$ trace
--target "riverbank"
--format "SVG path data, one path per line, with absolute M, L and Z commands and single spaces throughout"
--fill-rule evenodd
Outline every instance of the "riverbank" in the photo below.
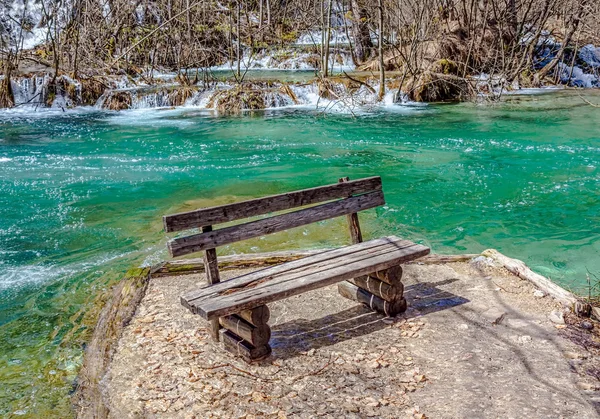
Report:
M 481 255 L 447 256 L 433 255 L 406 265 L 404 282 L 409 311 L 395 319 L 387 319 L 339 296 L 334 286 L 272 304 L 273 355 L 258 365 L 248 365 L 212 346 L 204 322 L 179 304 L 178 294 L 204 283 L 202 264 L 196 260 L 162 264 L 151 269 L 132 271 L 115 289 L 86 352 L 86 360 L 79 379 L 80 385 L 74 399 L 79 417 L 119 417 L 142 416 L 175 417 L 241 417 L 245 415 L 272 415 L 276 417 L 331 415 L 350 417 L 472 417 L 484 409 L 488 416 L 517 417 L 599 417 L 600 385 L 593 373 L 600 359 L 598 332 L 589 333 L 580 327 L 582 320 L 574 317 L 552 295 L 564 301 L 574 296 L 546 281 L 542 291 L 525 279 L 533 274 L 523 263 L 488 250 Z M 273 264 L 308 254 L 304 252 L 223 258 L 224 278 L 230 278 L 265 265 Z M 575 344 L 588 338 L 587 349 Z M 520 277 L 511 273 L 517 265 Z
M 86 107 L 116 111 L 132 109 L 160 109 L 182 107 L 216 111 L 222 114 L 238 114 L 243 111 L 297 107 L 302 107 L 324 112 L 358 113 L 375 108 L 397 105 L 424 105 L 428 103 L 471 101 L 498 101 L 503 95 L 546 91 L 554 89 L 567 89 L 568 86 L 557 83 L 548 83 L 536 89 L 531 89 L 531 84 L 507 83 L 503 77 L 484 75 L 461 77 L 451 74 L 440 64 L 430 72 L 428 81 L 419 84 L 399 71 L 386 72 L 384 95 L 380 97 L 380 81 L 375 73 L 367 71 L 348 71 L 325 78 L 310 70 L 296 71 L 265 69 L 254 69 L 244 73 L 242 78 L 237 77 L 233 71 L 204 69 L 200 72 L 169 73 L 146 76 L 111 75 L 71 78 L 66 75 L 59 76 L 54 83 L 52 74 L 44 72 L 13 76 L 10 83 L 15 109 L 44 109 L 65 110 Z

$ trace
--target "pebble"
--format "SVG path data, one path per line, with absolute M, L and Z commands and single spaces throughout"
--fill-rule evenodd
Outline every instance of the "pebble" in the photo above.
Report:
M 535 296 L 533 297 L 541 298 L 545 297 L 545 293 L 543 291 L 539 290 L 535 290 L 533 294 Z
M 583 321 L 580 323 L 580 327 L 586 330 L 592 330 L 594 327 L 593 323 L 589 321 Z
M 565 324 L 564 317 L 562 311 L 556 310 L 555 310 L 551 312 L 549 316 L 550 321 L 556 324 Z
M 571 359 L 584 359 L 588 357 L 586 355 L 575 352 L 565 352 L 564 355 L 566 358 Z

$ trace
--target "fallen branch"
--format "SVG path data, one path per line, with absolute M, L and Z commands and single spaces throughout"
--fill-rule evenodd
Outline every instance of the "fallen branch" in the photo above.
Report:
M 520 260 L 510 258 L 500 253 L 494 249 L 489 249 L 482 252 L 482 255 L 494 259 L 502 265 L 509 271 L 519 277 L 530 282 L 540 289 L 548 294 L 566 306 L 571 307 L 578 301 L 575 295 L 559 286 L 543 276 L 532 271 Z

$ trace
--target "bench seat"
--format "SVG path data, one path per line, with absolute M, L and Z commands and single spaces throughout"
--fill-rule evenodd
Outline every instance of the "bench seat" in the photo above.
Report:
M 196 289 L 182 296 L 180 301 L 193 312 L 208 320 L 212 320 L 279 300 L 346 280 L 390 268 L 426 255 L 430 252 L 430 248 L 393 236 L 389 236 L 323 252 L 318 254 L 253 272 L 225 281 Z

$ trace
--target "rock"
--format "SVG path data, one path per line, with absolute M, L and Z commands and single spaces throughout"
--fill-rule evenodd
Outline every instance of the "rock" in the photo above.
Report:
M 533 294 L 535 296 L 533 297 L 541 298 L 545 297 L 545 293 L 543 291 L 539 290 L 535 290 Z
M 582 354 L 575 352 L 571 352 L 569 351 L 564 353 L 564 356 L 569 359 L 584 359 L 587 357 L 583 354 Z
M 518 338 L 519 343 L 523 344 L 528 343 L 530 343 L 532 340 L 531 336 L 527 335 L 523 335 Z
M 252 110 L 263 109 L 267 106 L 265 102 L 264 93 L 259 89 L 253 88 L 252 86 L 241 87 L 223 91 L 217 91 L 209 101 L 221 112 L 230 113 L 238 113 L 243 110 Z
M 597 387 L 599 387 L 592 383 L 582 382 L 578 382 L 577 385 L 581 390 L 593 391 L 597 389 Z
M 555 310 L 551 312 L 549 316 L 549 320 L 554 323 L 560 325 L 565 324 L 563 312 L 559 310 Z
M 587 66 L 594 68 L 595 67 L 600 67 L 600 47 L 596 48 L 593 44 L 584 45 L 580 50 L 578 54 L 580 59 L 585 62 Z
M 594 327 L 593 323 L 589 321 L 583 321 L 580 323 L 580 327 L 586 330 L 592 330 Z
M 468 98 L 471 94 L 471 89 L 469 84 L 465 79 L 460 76 L 456 63 L 450 60 L 442 59 L 433 64 L 430 69 L 422 73 L 417 79 L 413 79 L 412 84 L 408 90 L 410 99 L 415 101 L 422 102 L 459 101 Z

